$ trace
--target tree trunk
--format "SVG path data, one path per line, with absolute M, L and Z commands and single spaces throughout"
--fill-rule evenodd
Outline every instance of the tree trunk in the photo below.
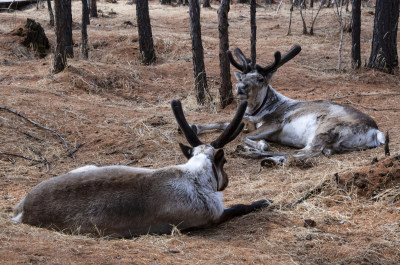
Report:
M 289 36 L 291 33 L 291 29 L 292 15 L 294 7 L 294 1 L 291 1 L 290 11 L 289 22 L 288 30 L 287 35 Z
M 51 0 L 47 0 L 48 9 L 50 18 L 49 24 L 52 26 L 54 26 L 54 16 L 51 4 Z
M 55 0 L 54 4 L 55 14 L 55 26 L 56 42 L 54 60 L 54 66 L 53 70 L 55 74 L 56 73 L 61 72 L 66 67 L 67 63 L 67 58 L 71 58 L 74 56 L 73 52 L 72 29 L 72 21 L 71 4 L 71 0 Z
M 86 25 L 90 25 L 90 0 L 86 0 L 86 5 L 87 9 L 86 16 Z
M 206 94 L 209 96 L 206 77 L 203 49 L 201 37 L 200 12 L 200 5 L 198 0 L 190 0 L 189 3 L 190 23 L 191 31 L 190 33 L 192 41 L 192 51 L 194 72 L 195 88 L 197 103 L 202 105 L 206 103 Z
M 90 17 L 98 17 L 97 8 L 97 3 L 96 1 L 98 0 L 90 0 Z
M 138 27 L 139 43 L 140 51 L 142 59 L 142 64 L 148 65 L 155 61 L 156 57 L 154 49 L 152 34 L 152 30 L 150 22 L 149 10 L 148 5 L 148 0 L 138 0 L 136 6 L 137 23 Z
M 87 27 L 87 23 L 89 15 L 88 3 L 87 0 L 82 0 L 82 26 L 81 30 L 82 40 L 81 52 L 82 56 L 84 59 L 88 59 L 88 42 Z
M 368 67 L 389 73 L 393 73 L 394 68 L 398 66 L 398 62 L 397 43 L 396 45 L 399 15 L 399 0 L 393 0 L 389 1 L 385 0 L 377 0 L 376 4 L 372 45 Z
M 352 50 L 351 54 L 352 58 L 352 68 L 355 69 L 359 69 L 361 66 L 360 42 L 361 24 L 361 0 L 353 0 L 352 7 Z
M 300 13 L 302 21 L 303 29 L 303 34 L 306 35 L 308 34 L 307 28 L 305 20 L 303 16 L 302 9 L 303 9 L 303 5 L 304 4 L 300 3 Z
M 203 0 L 203 8 L 211 7 L 210 2 L 210 0 Z
M 251 0 L 250 7 L 250 15 L 251 33 L 251 55 L 252 65 L 253 67 L 256 63 L 256 33 L 257 29 L 256 24 L 256 0 Z
M 233 98 L 231 78 L 230 69 L 230 63 L 226 53 L 227 50 L 229 50 L 229 34 L 228 29 L 229 25 L 228 20 L 228 15 L 230 8 L 230 0 L 221 0 L 221 2 L 218 11 L 218 19 L 219 41 L 219 49 L 220 71 L 220 75 L 221 85 L 219 90 L 220 96 L 220 104 L 223 109 L 228 105 L 233 102 Z

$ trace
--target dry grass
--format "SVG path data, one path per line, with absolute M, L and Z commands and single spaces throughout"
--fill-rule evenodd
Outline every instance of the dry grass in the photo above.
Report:
M 316 158 L 303 162 L 293 161 L 284 166 L 262 168 L 259 162 L 233 155 L 238 139 L 227 146 L 229 185 L 224 195 L 226 205 L 245 203 L 263 198 L 274 199 L 274 205 L 269 209 L 238 218 L 217 227 L 182 234 L 176 231 L 171 235 L 158 236 L 148 235 L 128 240 L 109 240 L 81 235 L 71 235 L 10 222 L 12 208 L 32 187 L 44 180 L 83 165 L 131 164 L 135 166 L 160 167 L 185 162 L 176 144 L 185 139 L 179 133 L 168 103 L 171 98 L 180 98 L 189 122 L 196 123 L 230 120 L 236 106 L 232 104 L 222 111 L 218 106 L 219 69 L 218 52 L 217 5 L 202 10 L 202 31 L 207 77 L 214 100 L 210 106 L 197 106 L 194 94 L 188 7 L 167 7 L 151 1 L 150 12 L 157 57 L 157 63 L 149 67 L 139 64 L 135 7 L 123 1 L 113 4 L 102 1 L 97 4 L 104 16 L 93 20 L 89 28 L 89 61 L 79 60 L 79 47 L 74 48 L 76 58 L 68 61 L 69 67 L 61 74 L 51 75 L 52 55 L 40 60 L 30 55 L 9 32 L 32 17 L 43 25 L 52 45 L 54 41 L 54 31 L 47 25 L 48 17 L 47 8 L 33 8 L 12 14 L 2 13 L 0 20 L 0 77 L 1 105 L 17 110 L 35 121 L 59 131 L 74 149 L 84 143 L 76 153 L 76 165 L 67 154 L 65 148 L 56 136 L 33 126 L 13 114 L 0 111 L 0 151 L 20 154 L 40 160 L 38 152 L 49 162 L 50 170 L 43 164 L 32 165 L 30 161 L 8 156 L 0 156 L 0 264 L 51 264 L 147 264 L 151 263 L 246 264 L 397 264 L 400 259 L 400 204 L 399 163 L 384 158 L 383 148 Z M 273 10 L 277 6 L 257 8 L 258 38 L 258 62 L 263 65 L 269 63 L 275 50 L 287 51 L 295 42 L 302 46 L 302 52 L 275 75 L 272 85 L 288 97 L 302 100 L 331 99 L 341 104 L 349 100 L 375 119 L 382 130 L 391 132 L 391 155 L 400 153 L 399 116 L 400 79 L 398 75 L 392 76 L 369 70 L 354 71 L 350 69 L 350 34 L 345 34 L 342 54 L 343 72 L 336 72 L 339 35 L 338 23 L 333 10 L 323 9 L 316 23 L 315 36 L 303 36 L 298 12 L 294 12 L 291 36 L 286 36 L 289 17 L 288 6 L 285 2 L 278 15 Z M 249 10 L 247 5 L 233 5 L 229 14 L 231 48 L 239 47 L 249 56 Z M 362 57 L 365 61 L 369 56 L 373 17 L 371 7 L 363 7 Z M 77 25 L 80 20 L 80 1 L 73 1 L 73 20 Z M 212 141 L 219 133 L 201 135 L 203 141 Z M 80 44 L 80 30 L 73 30 L 75 43 Z M 272 150 L 283 151 L 289 148 L 271 143 Z M 309 193 L 310 197 L 293 207 L 294 201 Z M 306 219 L 315 221 L 315 227 L 304 227 Z M 309 22 L 313 13 L 307 10 L 306 18 Z M 360 181 L 366 181 L 366 188 L 361 188 Z M 371 165 L 375 157 L 380 162 Z

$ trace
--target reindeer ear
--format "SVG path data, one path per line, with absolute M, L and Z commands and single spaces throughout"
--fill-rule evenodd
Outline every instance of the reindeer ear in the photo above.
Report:
M 214 157 L 214 163 L 218 165 L 222 163 L 224 164 L 226 161 L 225 156 L 224 158 L 224 153 L 223 149 L 218 149 L 215 154 Z
M 235 71 L 234 74 L 237 80 L 238 81 L 242 81 L 243 74 L 240 73 Z
M 187 159 L 190 159 L 193 155 L 193 148 L 189 146 L 185 145 L 181 143 L 179 143 L 179 145 L 183 153 Z

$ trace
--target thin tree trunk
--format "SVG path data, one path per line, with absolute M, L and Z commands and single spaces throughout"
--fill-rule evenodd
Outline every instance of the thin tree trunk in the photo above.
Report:
M 340 0 L 340 10 L 339 14 L 340 26 L 340 33 L 341 31 L 339 47 L 338 66 L 338 71 L 342 70 L 341 69 L 341 53 L 342 49 L 343 35 L 343 19 L 342 14 L 343 0 Z
M 361 66 L 360 42 L 361 24 L 361 0 L 353 0 L 352 7 L 352 50 L 351 54 L 352 58 L 352 68 L 355 69 L 359 69 Z
M 316 15 L 312 22 L 310 30 L 310 35 L 313 35 L 314 28 L 314 24 L 322 7 L 322 0 L 320 1 L 320 5 Z
M 47 0 L 48 9 L 50 18 L 49 24 L 52 26 L 54 26 L 54 16 L 51 4 L 51 0 Z
M 220 71 L 220 75 L 221 85 L 219 89 L 220 97 L 220 102 L 222 109 L 233 102 L 233 98 L 231 78 L 230 69 L 230 63 L 226 53 L 227 50 L 229 50 L 229 34 L 228 29 L 229 25 L 228 20 L 228 15 L 230 8 L 230 0 L 221 0 L 221 2 L 218 11 L 218 19 L 219 41 L 219 49 Z
M 87 0 L 82 0 L 82 26 L 81 30 L 82 40 L 81 52 L 82 56 L 84 59 L 88 59 L 88 42 L 87 27 L 87 23 L 89 15 L 89 12 Z
M 66 67 L 67 63 L 67 58 L 72 58 L 74 54 L 73 53 L 72 28 L 71 0 L 55 0 L 54 8 L 55 10 L 55 24 L 56 42 L 54 58 L 54 65 L 53 69 L 54 73 L 61 72 Z
M 203 0 L 203 8 L 211 7 L 210 2 L 210 0 Z
M 206 103 L 206 96 L 209 96 L 206 77 L 203 49 L 201 37 L 200 11 L 200 5 L 198 0 L 190 0 L 189 3 L 190 23 L 191 31 L 192 46 L 193 64 L 194 70 L 195 88 L 197 103 L 202 105 Z
M 252 65 L 253 67 L 256 63 L 256 33 L 257 29 L 256 22 L 256 0 L 251 0 L 250 7 L 250 15 L 251 33 L 251 55 Z
M 290 35 L 291 33 L 291 28 L 292 16 L 294 5 L 294 0 L 291 0 L 290 15 L 289 19 L 289 23 L 287 35 Z
M 397 39 L 397 35 L 399 16 L 399 0 L 377 0 L 376 4 L 373 37 L 372 43 L 371 54 L 369 60 L 368 67 L 389 73 L 393 73 L 394 68 L 398 66 Z
M 307 28 L 305 20 L 303 16 L 302 10 L 302 6 L 303 6 L 302 2 L 300 2 L 300 14 L 302 19 L 303 27 L 303 34 L 306 35 L 308 34 Z
M 139 43 L 140 51 L 142 58 L 142 64 L 148 65 L 155 61 L 156 57 L 155 53 L 154 48 L 149 12 L 148 4 L 148 0 L 138 0 L 136 6 L 137 23 L 138 27 Z
M 98 0 L 90 0 L 90 17 L 98 17 L 97 8 L 97 3 L 96 1 Z
M 280 0 L 280 2 L 276 10 L 276 15 L 278 13 L 283 2 L 283 0 Z

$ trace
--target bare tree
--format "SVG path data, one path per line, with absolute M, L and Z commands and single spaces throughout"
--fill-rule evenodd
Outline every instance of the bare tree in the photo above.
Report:
M 211 7 L 210 2 L 210 0 L 203 0 L 203 8 Z
M 90 0 L 90 17 L 98 17 L 97 8 L 97 3 L 96 1 L 98 0 Z
M 377 0 L 376 4 L 373 35 L 371 53 L 369 60 L 368 67 L 389 73 L 393 73 L 394 68 L 398 66 L 397 39 L 397 35 L 399 15 L 399 0 L 393 0 L 389 1 L 385 0 Z
M 361 0 L 353 0 L 352 7 L 352 50 L 351 54 L 352 58 L 352 68 L 356 69 L 360 68 L 361 64 L 360 44 L 361 22 Z
M 48 9 L 50 18 L 49 24 L 52 26 L 54 26 L 54 16 L 51 4 L 51 0 L 47 0 Z
M 228 57 L 226 53 L 229 49 L 229 34 L 228 29 L 229 25 L 228 20 L 228 15 L 230 8 L 230 0 L 221 0 L 220 5 L 218 11 L 218 19 L 219 41 L 219 49 L 220 71 L 220 75 L 221 85 L 219 89 L 221 107 L 224 108 L 231 103 L 232 103 L 233 99 L 232 87 L 230 69 L 230 63 Z
M 87 29 L 87 25 L 89 14 L 88 4 L 87 0 L 82 0 L 82 26 L 81 30 L 82 40 L 81 52 L 82 56 L 84 59 L 88 59 L 88 40 Z
M 66 67 L 67 63 L 67 58 L 72 58 L 74 55 L 73 51 L 72 30 L 72 21 L 71 4 L 71 0 L 54 0 L 55 18 L 55 24 L 56 42 L 54 58 L 54 65 L 53 69 L 54 73 L 61 72 Z
M 254 66 L 256 63 L 256 33 L 257 29 L 256 22 L 256 0 L 251 0 L 250 5 L 250 16 L 251 34 L 251 55 L 252 65 Z
M 338 65 L 338 69 L 340 72 L 341 68 L 341 54 L 342 50 L 343 36 L 343 19 L 342 12 L 343 4 L 343 0 L 340 0 L 340 9 L 339 13 L 340 31 L 340 39 L 339 48 Z
M 204 56 L 201 36 L 200 13 L 200 4 L 198 0 L 189 0 L 190 25 L 191 29 L 192 49 L 193 63 L 194 71 L 195 87 L 197 102 L 199 104 L 206 104 L 206 96 L 210 97 L 208 90 L 204 61 Z M 210 98 L 207 99 L 210 100 Z
M 140 51 L 142 58 L 142 63 L 148 65 L 155 61 L 156 57 L 154 49 L 153 41 L 152 32 L 150 21 L 149 11 L 148 4 L 148 0 L 137 0 L 136 9 L 137 20 L 139 40 Z

